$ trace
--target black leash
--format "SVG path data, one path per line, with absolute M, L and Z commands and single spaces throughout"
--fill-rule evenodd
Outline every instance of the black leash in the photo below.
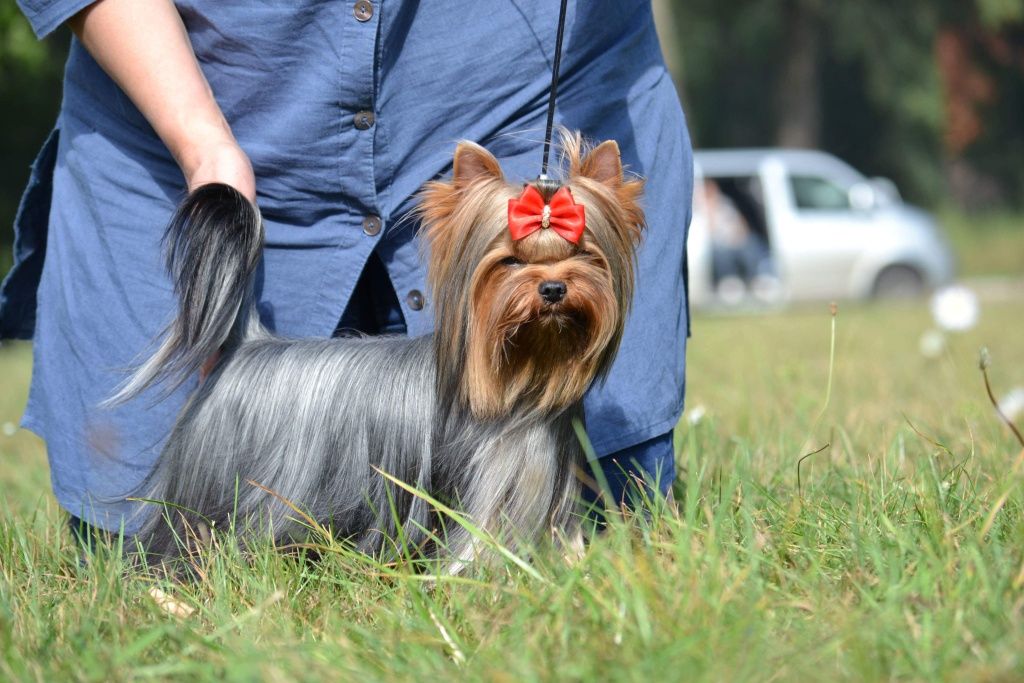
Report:
M 559 74 L 566 15 L 567 11 L 567 0 L 561 0 L 561 4 L 557 32 L 548 107 L 541 173 L 538 179 L 539 183 L 549 180 L 547 175 L 548 165 L 553 129 L 554 117 L 558 86 Z
M 547 175 L 549 157 L 552 140 L 554 117 L 567 6 L 568 0 L 561 0 L 560 10 L 548 105 L 541 174 L 534 182 L 525 183 L 521 196 L 509 200 L 509 229 L 513 241 L 523 239 L 541 229 L 550 229 L 572 244 L 578 246 L 586 228 L 585 207 L 574 202 L 570 189 Z

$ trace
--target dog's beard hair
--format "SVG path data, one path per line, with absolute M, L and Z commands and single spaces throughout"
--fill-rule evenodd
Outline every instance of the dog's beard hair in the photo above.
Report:
M 259 324 L 251 299 L 245 301 L 217 367 L 185 405 L 143 496 L 167 503 L 165 516 L 151 515 L 140 535 L 147 551 L 157 556 L 178 556 L 201 529 L 223 530 L 231 526 L 243 541 L 269 534 L 277 543 L 307 539 L 309 517 L 364 552 L 396 554 L 395 539 L 401 536 L 409 547 L 450 556 L 455 570 L 476 555 L 475 538 L 462 527 L 440 518 L 424 500 L 385 480 L 374 467 L 468 513 L 473 523 L 507 543 L 534 542 L 550 527 L 572 534 L 577 483 L 574 470 L 585 461 L 572 421 L 582 418 L 581 397 L 592 381 L 608 370 L 620 340 L 633 288 L 634 253 L 643 217 L 636 202 L 642 183 L 624 180 L 615 143 L 606 143 L 587 155 L 577 137 L 563 139 L 573 198 L 586 207 L 586 231 L 578 247 L 545 229 L 514 243 L 508 235 L 507 204 L 522 188 L 506 183 L 496 162 L 484 149 L 463 143 L 456 152 L 453 181 L 430 183 L 423 193 L 420 211 L 430 249 L 428 271 L 435 306 L 436 332 L 431 337 L 286 340 L 273 336 Z M 200 281 L 189 284 L 189 292 L 220 292 L 219 283 L 203 281 L 205 252 L 192 250 L 181 261 Z M 210 221 L 181 221 L 168 229 L 171 246 L 204 243 L 201 236 L 180 237 L 188 231 L 217 229 Z M 566 298 L 556 306 L 542 302 L 537 285 L 553 277 L 566 284 Z M 440 548 L 430 539 L 443 526 L 446 531 Z M 509 257 L 524 263 L 509 267 Z

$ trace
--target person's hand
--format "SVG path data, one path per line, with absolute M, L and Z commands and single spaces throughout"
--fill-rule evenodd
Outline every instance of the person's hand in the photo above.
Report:
M 254 172 L 250 160 L 234 139 L 228 136 L 223 136 L 218 140 L 193 142 L 187 151 L 182 152 L 179 163 L 185 176 L 188 190 L 191 191 L 202 185 L 210 183 L 222 183 L 232 186 L 255 204 L 256 197 Z

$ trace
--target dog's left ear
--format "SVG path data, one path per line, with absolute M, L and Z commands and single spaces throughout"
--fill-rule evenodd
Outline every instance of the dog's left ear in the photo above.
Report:
M 618 206 L 623 212 L 625 221 L 629 226 L 632 239 L 638 240 L 645 223 L 644 212 L 639 203 L 643 190 L 644 183 L 642 179 L 636 178 L 626 179 L 623 172 L 619 148 L 615 140 L 607 140 L 595 147 L 580 163 L 577 173 L 598 182 L 611 191 Z
M 580 174 L 602 183 L 612 189 L 618 189 L 623 183 L 623 174 L 620 154 L 618 144 L 613 140 L 606 140 L 596 147 L 583 159 L 580 169 Z

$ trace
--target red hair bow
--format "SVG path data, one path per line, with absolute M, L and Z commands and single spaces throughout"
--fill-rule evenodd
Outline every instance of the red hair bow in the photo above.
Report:
M 546 205 L 541 194 L 533 185 L 527 184 L 520 196 L 509 200 L 508 213 L 509 229 L 513 240 L 519 240 L 542 228 L 550 228 L 566 240 L 577 245 L 585 227 L 585 217 L 584 206 L 575 203 L 568 187 L 560 187 Z

